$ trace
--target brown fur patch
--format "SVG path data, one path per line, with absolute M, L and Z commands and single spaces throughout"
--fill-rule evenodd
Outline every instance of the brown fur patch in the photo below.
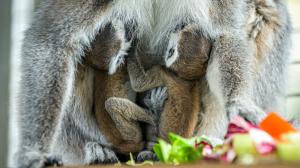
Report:
M 111 25 L 107 25 L 104 29 L 100 31 L 87 54 L 85 58 L 85 64 L 94 68 L 95 69 L 94 86 L 94 111 L 99 128 L 106 138 L 112 145 L 115 150 L 120 153 L 138 152 L 144 147 L 144 143 L 141 138 L 138 143 L 123 139 L 121 134 L 117 128 L 115 123 L 108 112 L 105 108 L 105 103 L 109 98 L 114 97 L 124 98 L 128 99 L 128 89 L 125 84 L 128 80 L 128 76 L 126 66 L 120 67 L 118 71 L 113 75 L 108 75 L 108 66 L 111 58 L 118 53 L 120 48 L 121 42 L 116 36 L 115 31 Z
M 197 119 L 197 114 L 199 111 L 199 95 L 196 86 L 194 82 L 186 81 L 179 78 L 169 72 L 162 70 L 162 76 L 164 76 L 164 80 L 167 88 L 168 88 L 168 99 L 165 103 L 165 106 L 161 116 L 160 125 L 159 124 L 160 133 L 159 133 L 162 138 L 167 139 L 167 133 L 172 132 L 180 135 L 184 137 L 192 137 L 196 125 Z
M 179 57 L 177 61 L 170 67 L 178 76 L 184 79 L 193 80 L 198 79 L 204 76 L 206 72 L 207 67 L 210 53 L 211 49 L 212 46 L 210 41 L 205 37 L 198 32 L 189 27 L 184 29 L 181 32 L 178 51 Z
M 161 77 L 162 76 L 165 84 L 168 89 L 168 99 L 165 104 L 164 110 L 161 117 L 160 126 L 160 137 L 167 139 L 167 133 L 172 132 L 180 135 L 184 137 L 189 137 L 193 136 L 197 124 L 200 111 L 200 85 L 198 80 L 202 78 L 206 74 L 209 57 L 212 46 L 212 42 L 191 26 L 188 26 L 181 31 L 178 51 L 179 57 L 176 61 L 169 69 L 176 74 L 173 74 L 162 69 Z
M 116 36 L 114 28 L 109 24 L 102 30 L 100 32 L 96 37 L 93 43 L 92 44 L 91 48 L 86 55 L 85 60 L 87 65 L 99 70 L 107 70 L 111 58 L 116 55 L 120 49 L 121 42 Z
M 94 103 L 94 109 L 96 117 L 99 127 L 101 131 L 105 136 L 109 142 L 113 144 L 113 146 L 118 152 L 123 153 L 136 152 L 140 151 L 144 147 L 144 143 L 142 141 L 139 143 L 130 142 L 123 139 L 119 131 L 116 127 L 115 122 L 111 118 L 107 111 L 105 109 L 105 101 L 112 97 L 128 98 L 126 91 L 125 85 L 124 84 L 126 80 L 127 72 L 125 68 L 123 68 L 116 73 L 115 75 L 109 76 L 106 71 L 95 71 L 95 79 L 94 86 L 95 84 Z

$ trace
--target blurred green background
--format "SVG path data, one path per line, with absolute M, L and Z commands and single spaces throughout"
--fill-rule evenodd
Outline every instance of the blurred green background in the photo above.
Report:
M 12 152 L 17 143 L 17 133 L 15 117 L 15 112 L 17 108 L 12 102 L 10 106 L 10 100 L 15 100 L 16 92 L 18 87 L 19 71 L 19 63 L 20 49 L 23 31 L 28 25 L 34 9 L 39 0 L 1 0 L 0 3 L 0 47 L 0 132 L 0 168 L 5 168 L 7 164 L 8 152 L 9 145 L 11 146 Z M 292 115 L 300 112 L 300 54 L 300 0 L 287 0 L 288 6 L 291 14 L 294 27 L 292 57 L 289 69 L 289 79 L 287 105 L 288 110 Z M 8 127 L 10 127 L 11 134 L 9 135 Z

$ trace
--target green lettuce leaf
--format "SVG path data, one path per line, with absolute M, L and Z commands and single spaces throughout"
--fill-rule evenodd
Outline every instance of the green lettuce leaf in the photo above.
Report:
M 209 140 L 206 139 L 201 137 L 197 137 L 188 139 L 172 133 L 170 133 L 168 137 L 170 142 L 170 144 L 165 141 L 160 139 L 157 144 L 154 145 L 154 149 L 153 149 L 158 158 L 162 163 L 173 164 L 189 163 L 197 161 L 201 159 L 202 157 L 203 144 L 198 145 L 195 145 L 203 141 L 209 144 Z

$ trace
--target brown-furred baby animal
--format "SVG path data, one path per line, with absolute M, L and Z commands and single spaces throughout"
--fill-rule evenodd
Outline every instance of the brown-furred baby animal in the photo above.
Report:
M 159 136 L 167 140 L 167 133 L 172 132 L 178 134 L 184 137 L 189 137 L 193 136 L 196 124 L 198 121 L 198 115 L 200 111 L 200 88 L 199 90 L 200 85 L 198 81 L 200 79 L 205 75 L 211 48 L 211 43 L 209 39 L 204 36 L 201 32 L 189 25 L 180 30 L 180 34 L 178 46 L 177 60 L 170 67 L 166 67 L 166 65 L 160 66 L 156 66 L 148 70 L 145 70 L 139 58 L 143 54 L 147 54 L 137 48 L 135 56 L 128 59 L 128 70 L 133 89 L 137 92 L 142 92 L 156 87 L 163 86 L 167 87 L 168 97 L 160 117 L 159 128 Z M 167 54 L 166 60 L 174 56 L 174 51 L 170 50 Z
M 140 127 L 140 122 L 145 122 L 149 124 L 154 124 L 151 116 L 146 113 L 144 109 L 135 104 L 135 92 L 131 89 L 126 66 L 122 66 L 126 62 L 118 64 L 120 65 L 113 74 L 109 75 L 109 63 L 113 57 L 119 54 L 120 52 L 122 42 L 118 38 L 118 33 L 115 26 L 108 25 L 96 38 L 89 53 L 86 56 L 85 63 L 95 69 L 94 82 L 94 111 L 100 130 L 112 145 L 115 150 L 120 153 L 138 152 L 143 149 L 144 145 L 141 128 Z

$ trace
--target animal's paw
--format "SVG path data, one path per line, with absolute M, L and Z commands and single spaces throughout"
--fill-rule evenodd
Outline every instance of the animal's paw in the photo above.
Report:
M 85 149 L 85 164 L 89 165 L 100 164 L 108 164 L 117 163 L 118 161 L 118 159 L 115 153 L 115 152 L 108 148 L 103 146 L 96 142 L 90 142 L 86 144 Z
M 144 99 L 144 103 L 153 114 L 155 116 L 160 116 L 160 113 L 163 109 L 165 101 L 168 97 L 167 88 L 165 87 L 159 87 L 150 91 L 150 93 L 148 93 Z
M 240 116 L 244 118 L 250 122 L 256 125 L 260 123 L 266 116 L 266 113 L 261 109 L 253 103 L 249 101 L 245 101 L 243 102 L 239 101 L 235 101 L 227 104 L 227 112 L 229 120 L 230 121 L 235 117 L 239 115 Z
M 158 159 L 156 155 L 156 154 L 151 151 L 143 151 L 139 153 L 137 157 L 137 162 L 152 161 L 158 161 Z
M 61 166 L 63 165 L 62 160 L 58 157 L 51 156 L 47 156 L 47 155 L 37 151 L 28 151 L 26 152 L 22 152 L 22 154 L 18 154 L 17 157 L 17 163 L 15 163 L 15 167 L 20 168 L 43 168 L 49 166 Z
M 109 66 L 109 74 L 114 74 L 123 63 L 124 65 L 125 59 L 125 58 L 128 54 L 129 49 L 131 48 L 132 40 L 133 39 L 127 39 L 126 36 L 126 30 L 125 26 L 123 22 L 119 20 L 114 20 L 112 23 L 113 26 L 116 32 L 116 35 L 117 37 L 120 41 L 120 47 L 119 51 L 116 55 L 111 58 Z

